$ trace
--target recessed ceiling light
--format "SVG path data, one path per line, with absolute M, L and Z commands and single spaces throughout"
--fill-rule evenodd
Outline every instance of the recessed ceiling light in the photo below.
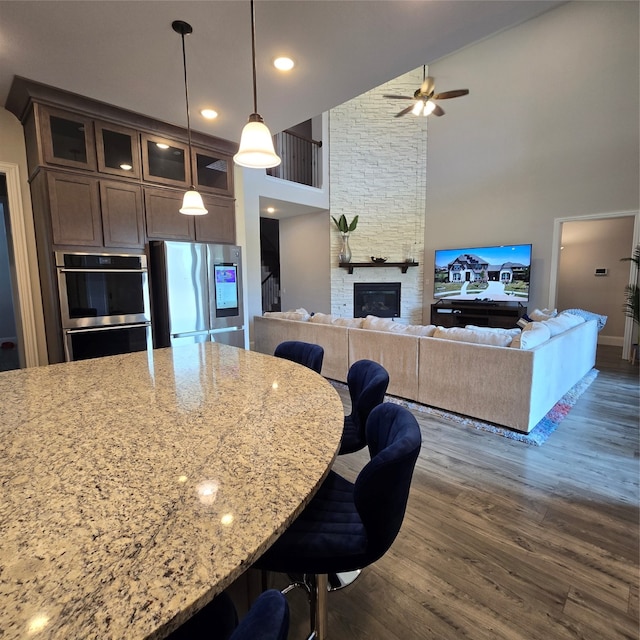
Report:
M 294 66 L 294 62 L 291 58 L 287 57 L 279 57 L 274 60 L 274 65 L 278 70 L 283 71 L 287 71 L 291 70 Z
M 156 146 L 161 149 L 165 150 L 169 148 L 169 145 L 164 143 L 156 143 Z
M 270 206 L 271 207 L 267 207 L 267 209 L 266 209 L 268 213 L 273 213 L 275 212 L 275 208 Z
M 127 163 L 123 163 L 119 165 L 121 169 L 127 171 L 131 171 L 133 166 Z
M 204 118 L 209 119 L 213 119 L 217 118 L 218 114 L 218 112 L 212 109 L 203 109 L 199 112 Z

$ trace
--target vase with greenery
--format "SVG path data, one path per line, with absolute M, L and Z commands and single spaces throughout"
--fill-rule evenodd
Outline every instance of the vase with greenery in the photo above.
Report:
M 625 301 L 623 307 L 624 314 L 633 320 L 636 333 L 635 344 L 638 344 L 640 337 L 640 288 L 638 284 L 638 275 L 640 267 L 640 245 L 637 245 L 632 256 L 626 258 L 622 258 L 621 261 L 629 261 L 634 263 L 632 281 L 625 288 Z
M 331 216 L 337 228 L 341 234 L 341 248 L 338 257 L 338 263 L 348 263 L 351 259 L 351 252 L 349 244 L 349 234 L 356 229 L 359 217 L 357 214 L 349 224 L 344 214 L 342 214 L 338 220 L 333 216 Z

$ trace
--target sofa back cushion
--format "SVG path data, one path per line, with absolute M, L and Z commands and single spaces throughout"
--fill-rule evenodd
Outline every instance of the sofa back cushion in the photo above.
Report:
M 334 321 L 334 317 L 330 314 L 319 313 L 317 312 L 310 317 L 310 322 L 324 324 L 330 324 Z
M 459 327 L 446 328 L 438 326 L 434 332 L 433 337 L 442 339 L 494 346 L 507 347 L 513 339 L 511 335 L 496 332 L 480 330 L 476 330 Z
M 290 320 L 307 321 L 311 318 L 309 313 L 303 308 L 299 309 L 281 312 L 264 312 L 264 317 L 281 318 Z
M 504 328 L 488 327 L 479 326 L 473 325 L 466 325 L 465 328 L 477 331 L 487 331 L 510 336 L 512 339 L 520 335 L 521 329 L 517 327 L 509 329 Z
M 358 318 L 338 317 L 333 320 L 332 325 L 353 328 L 361 328 L 365 318 Z

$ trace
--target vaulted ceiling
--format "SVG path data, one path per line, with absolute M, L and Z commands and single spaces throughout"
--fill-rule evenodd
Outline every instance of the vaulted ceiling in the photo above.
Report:
M 248 0 L 117 1 L 113 0 L 1 0 L 0 5 L 0 99 L 4 105 L 14 74 L 182 126 L 186 124 L 180 36 L 170 28 L 175 19 L 188 21 L 195 31 L 186 40 L 192 128 L 236 142 L 252 108 L 252 81 L 250 4 Z M 257 0 L 255 9 L 256 29 L 258 109 L 273 133 L 291 127 L 411 70 L 557 6 L 563 2 L 539 0 Z M 272 60 L 283 53 L 297 61 L 294 70 L 285 74 L 274 69 Z M 221 114 L 215 121 L 204 121 L 197 112 L 209 105 Z M 453 87 L 457 80 L 451 77 L 446 84 Z

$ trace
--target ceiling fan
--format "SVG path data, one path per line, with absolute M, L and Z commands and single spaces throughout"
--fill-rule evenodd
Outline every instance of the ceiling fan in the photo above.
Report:
M 469 90 L 465 89 L 453 90 L 435 94 L 435 83 L 434 78 L 430 76 L 426 76 L 426 66 L 423 66 L 423 81 L 421 85 L 414 93 L 413 97 L 408 96 L 384 95 L 385 98 L 405 100 L 410 100 L 415 103 L 397 113 L 394 117 L 401 117 L 411 112 L 415 115 L 422 115 L 426 116 L 430 114 L 437 116 L 442 116 L 445 112 L 435 101 L 463 96 L 469 94 Z

